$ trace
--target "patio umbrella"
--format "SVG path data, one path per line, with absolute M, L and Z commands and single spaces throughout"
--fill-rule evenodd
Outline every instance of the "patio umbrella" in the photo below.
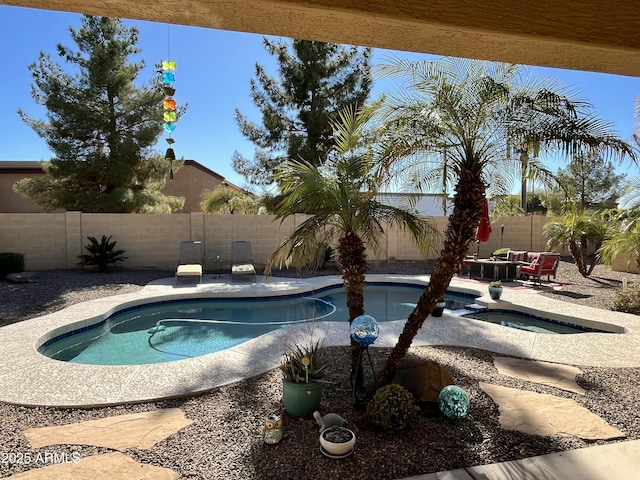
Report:
M 477 254 L 479 254 L 479 248 L 480 242 L 485 242 L 489 240 L 491 232 L 492 231 L 491 226 L 488 209 L 488 202 L 485 197 L 482 206 L 482 213 L 479 225 L 476 232 Z

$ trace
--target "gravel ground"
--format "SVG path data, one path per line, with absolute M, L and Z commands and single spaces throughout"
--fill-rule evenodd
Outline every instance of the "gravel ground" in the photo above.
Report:
M 183 479 L 300 479 L 396 479 L 424 473 L 516 459 L 609 442 L 586 442 L 574 437 L 539 437 L 501 429 L 498 422 L 498 408 L 478 387 L 479 381 L 571 398 L 625 433 L 627 440 L 640 438 L 637 394 L 640 387 L 640 369 L 582 368 L 577 382 L 588 391 L 584 396 L 499 375 L 493 365 L 491 353 L 469 348 L 439 347 L 411 348 L 410 356 L 436 360 L 451 372 L 454 381 L 468 392 L 471 402 L 470 414 L 462 421 L 449 421 L 430 405 L 422 405 L 411 430 L 395 436 L 381 432 L 369 425 L 362 411 L 353 408 L 348 377 L 349 353 L 347 347 L 330 347 L 326 352 L 331 365 L 321 407 L 322 413 L 333 412 L 347 418 L 357 437 L 355 453 L 343 461 L 327 459 L 319 452 L 318 427 L 313 419 L 284 416 L 285 438 L 277 445 L 265 445 L 259 434 L 263 421 L 270 413 L 282 411 L 280 373 L 276 370 L 190 398 L 144 404 L 92 409 L 29 408 L 0 404 L 0 451 L 18 453 L 77 452 L 83 457 L 99 453 L 108 453 L 108 449 L 77 445 L 65 445 L 32 450 L 22 432 L 27 428 L 65 424 L 113 415 L 172 407 L 181 407 L 193 424 L 148 450 L 130 450 L 125 452 L 137 461 L 175 469 Z M 171 276 L 171 271 L 117 269 L 105 275 L 87 270 L 40 271 L 40 283 L 15 285 L 0 281 L 0 326 L 61 309 L 70 304 L 104 296 L 134 291 L 153 279 Z M 543 289 L 543 294 L 564 300 L 603 308 L 625 277 L 636 282 L 640 276 L 613 272 L 598 266 L 590 279 L 583 279 L 569 262 L 562 262 L 558 281 L 567 283 L 560 292 Z M 430 265 L 404 262 L 372 266 L 371 271 L 378 273 L 423 273 L 430 271 Z M 0 460 L 0 478 L 42 466 L 7 463 L 3 456 Z M 372 348 L 371 354 L 375 365 L 381 365 L 389 350 Z

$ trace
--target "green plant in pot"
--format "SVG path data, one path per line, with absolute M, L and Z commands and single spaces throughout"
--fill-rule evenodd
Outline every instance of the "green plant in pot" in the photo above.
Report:
M 283 374 L 283 401 L 285 409 L 290 415 L 302 417 L 312 415 L 314 411 L 319 409 L 322 393 L 324 372 L 327 365 L 322 357 L 323 340 L 313 340 L 313 331 L 307 340 L 286 346 L 280 368 Z
M 503 289 L 501 281 L 497 280 L 489 283 L 489 291 L 490 297 L 494 300 L 499 300 L 502 294 Z

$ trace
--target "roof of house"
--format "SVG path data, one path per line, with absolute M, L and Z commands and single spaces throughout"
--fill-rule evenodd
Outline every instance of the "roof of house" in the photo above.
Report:
M 39 161 L 4 161 L 0 161 L 0 174 L 5 173 L 33 174 L 43 172 L 42 164 L 47 162 Z M 244 189 L 234 184 L 221 175 L 198 162 L 194 160 L 184 160 L 184 166 L 191 166 L 223 182 L 236 189 L 244 191 Z

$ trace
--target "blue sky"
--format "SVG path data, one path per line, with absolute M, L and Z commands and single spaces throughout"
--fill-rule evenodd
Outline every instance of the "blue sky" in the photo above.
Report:
M 125 24 L 139 28 L 139 46 L 147 67 L 141 78 L 145 80 L 154 75 L 154 64 L 169 57 L 177 62 L 175 99 L 180 104 L 188 103 L 188 112 L 179 120 L 174 135 L 176 156 L 198 161 L 240 186 L 245 182 L 231 167 L 231 157 L 235 150 L 250 158 L 254 147 L 240 133 L 234 120 L 234 108 L 238 109 L 253 120 L 259 121 L 259 114 L 249 98 L 249 81 L 253 76 L 256 61 L 275 74 L 275 63 L 263 48 L 261 35 L 125 20 Z M 68 26 L 79 27 L 81 15 L 0 5 L 0 16 L 3 26 L 0 36 L 4 49 L 3 87 L 0 91 L 0 127 L 4 140 L 0 153 L 0 160 L 48 160 L 53 156 L 45 142 L 21 121 L 17 113 L 19 107 L 32 117 L 45 118 L 45 110 L 33 102 L 30 92 L 32 79 L 27 66 L 37 60 L 40 51 L 50 53 L 57 62 L 55 47 L 58 43 L 75 48 L 68 31 Z M 621 138 L 629 139 L 635 122 L 633 115 L 636 96 L 640 96 L 640 78 L 535 67 L 533 74 L 558 78 L 563 84 L 577 88 L 581 96 L 592 103 L 598 116 L 613 123 Z M 431 57 L 423 55 L 375 49 L 373 63 L 381 63 L 391 55 L 404 56 L 414 60 Z M 616 169 L 637 177 L 639 169 L 627 162 Z M 382 92 L 386 86 L 376 81 L 373 92 Z M 164 151 L 167 143 L 161 138 L 157 150 Z M 554 170 L 561 164 L 549 165 Z

